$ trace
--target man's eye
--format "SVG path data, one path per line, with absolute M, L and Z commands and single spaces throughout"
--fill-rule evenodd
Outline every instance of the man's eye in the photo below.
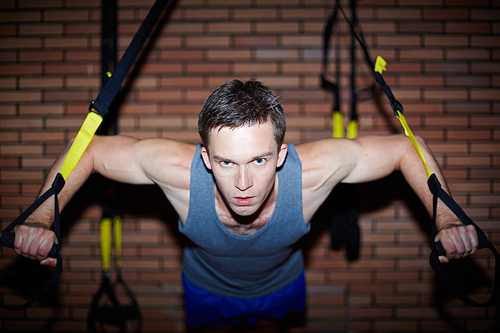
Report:
M 222 161 L 221 160 L 220 165 L 224 167 L 228 167 L 232 165 L 232 162 L 226 161 Z
M 255 162 L 254 160 L 255 164 L 260 165 L 265 163 L 267 161 L 263 158 L 258 158 L 260 159 L 256 159 Z

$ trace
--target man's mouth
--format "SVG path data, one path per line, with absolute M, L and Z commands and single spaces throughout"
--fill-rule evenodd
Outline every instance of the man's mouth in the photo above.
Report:
M 242 206 L 247 205 L 249 205 L 252 201 L 254 197 L 236 197 L 234 198 L 237 204 Z

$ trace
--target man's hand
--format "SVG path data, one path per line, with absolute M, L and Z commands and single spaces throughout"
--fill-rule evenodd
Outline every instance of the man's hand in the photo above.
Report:
M 440 241 L 442 244 L 446 252 L 446 256 L 439 256 L 441 263 L 448 263 L 450 259 L 458 259 L 466 257 L 475 253 L 478 246 L 478 238 L 475 227 L 472 225 L 450 225 L 439 231 L 435 238 L 436 242 Z
M 21 255 L 32 260 L 39 260 L 41 265 L 46 265 L 54 267 L 56 266 L 57 259 L 53 258 L 48 258 L 47 256 L 53 245 L 58 242 L 55 233 L 52 231 L 47 229 L 39 224 L 23 224 L 16 227 L 16 235 L 14 243 L 14 248 L 17 254 Z

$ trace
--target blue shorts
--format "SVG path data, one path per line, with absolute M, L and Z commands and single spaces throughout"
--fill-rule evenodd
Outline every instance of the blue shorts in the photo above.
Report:
M 275 320 L 284 318 L 291 312 L 301 312 L 305 310 L 306 299 L 305 282 L 305 275 L 303 271 L 300 276 L 288 285 L 277 291 L 265 296 L 256 298 L 244 299 L 220 296 L 207 291 L 194 285 L 187 280 L 182 273 L 182 277 L 187 325 L 190 327 L 197 327 L 204 326 L 215 327 L 228 325 L 255 324 L 262 320 Z

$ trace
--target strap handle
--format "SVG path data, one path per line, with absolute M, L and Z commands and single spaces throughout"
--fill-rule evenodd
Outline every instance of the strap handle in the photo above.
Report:
M 14 244 L 15 234 L 12 232 L 16 226 L 24 223 L 29 216 L 42 204 L 53 195 L 54 197 L 54 231 L 56 235 L 57 244 L 53 244 L 48 256 L 52 258 L 57 258 L 57 263 L 53 275 L 39 291 L 29 300 L 25 303 L 17 306 L 11 306 L 4 303 L 0 303 L 0 307 L 12 311 L 17 311 L 25 309 L 40 299 L 46 292 L 59 278 L 62 272 L 62 258 L 59 252 L 61 248 L 61 241 L 60 220 L 58 200 L 58 195 L 65 183 L 63 176 L 59 173 L 58 173 L 50 189 L 48 190 L 41 196 L 6 228 L 3 231 L 0 239 L 2 246 L 14 248 Z
M 488 307 L 494 305 L 500 297 L 500 291 L 499 287 L 500 281 L 500 256 L 496 249 L 488 240 L 485 234 L 466 214 L 461 208 L 442 188 L 435 174 L 432 174 L 428 181 L 429 188 L 433 195 L 433 221 L 431 230 L 430 243 L 431 253 L 429 259 L 430 264 L 433 269 L 450 288 L 458 298 L 468 305 L 479 307 Z M 439 256 L 443 256 L 447 254 L 440 241 L 435 243 L 436 230 L 437 208 L 438 198 L 442 200 L 456 215 L 465 225 L 474 225 L 478 236 L 478 249 L 488 248 L 494 254 L 495 262 L 495 275 L 493 291 L 489 300 L 484 303 L 479 303 L 471 299 L 463 290 L 455 280 L 446 270 L 444 266 L 439 260 Z

